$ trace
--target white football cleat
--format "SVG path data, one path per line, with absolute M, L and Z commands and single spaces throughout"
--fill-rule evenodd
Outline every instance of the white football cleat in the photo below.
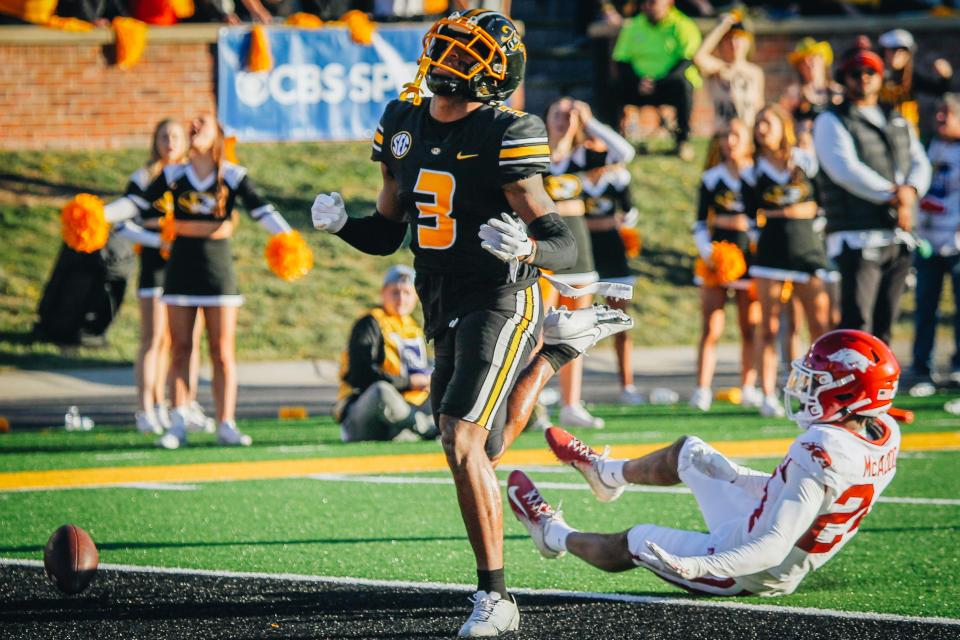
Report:
M 551 309 L 544 320 L 543 338 L 545 344 L 567 344 L 582 354 L 603 338 L 633 328 L 633 320 L 622 311 L 603 305 L 594 305 L 588 308 L 570 311 L 563 307 Z
M 602 429 L 605 425 L 605 421 L 601 418 L 594 416 L 588 412 L 581 402 L 574 405 L 565 405 L 560 410 L 558 418 L 558 422 L 564 426 L 573 427 L 581 427 L 598 429 Z
M 496 592 L 488 593 L 484 591 L 479 591 L 469 598 L 474 605 L 472 613 L 459 631 L 458 636 L 462 638 L 479 637 L 494 637 L 509 631 L 516 631 L 519 627 L 519 610 L 513 598 L 506 599 Z
M 599 501 L 604 502 L 610 502 L 616 500 L 624 491 L 625 487 L 619 487 L 611 486 L 604 482 L 601 476 L 601 466 L 610 453 L 608 447 L 600 454 L 568 432 L 558 427 L 552 427 L 545 432 L 545 438 L 550 448 L 559 461 L 569 465 L 580 472 Z
M 694 391 L 689 402 L 690 406 L 704 412 L 709 411 L 711 407 L 713 394 L 710 388 L 706 387 L 697 387 Z
M 557 558 L 565 554 L 565 550 L 557 550 L 548 546 L 545 541 L 545 530 L 554 521 L 563 522 L 561 513 L 553 509 L 542 497 L 529 477 L 523 471 L 515 470 L 510 474 L 507 484 L 507 492 L 511 508 L 518 520 L 524 524 L 528 530 L 535 545 L 543 557 L 550 559 Z
M 141 433 L 155 435 L 160 435 L 165 431 L 159 422 L 155 413 L 151 412 L 137 411 L 135 414 L 136 429 Z
M 253 443 L 251 436 L 244 434 L 238 430 L 234 422 L 223 420 L 217 428 L 217 438 L 218 444 L 229 446 L 249 446 Z

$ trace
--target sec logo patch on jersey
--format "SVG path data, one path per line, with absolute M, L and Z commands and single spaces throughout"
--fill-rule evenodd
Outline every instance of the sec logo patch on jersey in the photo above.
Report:
M 401 131 L 393 135 L 391 139 L 391 152 L 395 158 L 400 159 L 404 157 L 408 152 L 411 146 L 412 138 L 409 132 L 405 131 Z

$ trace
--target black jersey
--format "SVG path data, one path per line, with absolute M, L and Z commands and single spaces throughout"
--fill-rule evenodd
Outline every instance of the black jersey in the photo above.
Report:
M 201 181 L 195 174 L 191 165 L 187 164 L 167 165 L 162 172 L 144 189 L 141 198 L 130 198 L 139 208 L 142 216 L 146 216 L 151 204 L 163 198 L 166 192 L 171 192 L 175 220 L 214 220 L 214 213 L 216 209 L 216 173 L 212 173 Z M 247 174 L 246 168 L 229 162 L 223 162 L 221 168 L 223 184 L 226 188 L 225 214 L 228 218 L 233 210 L 239 196 L 252 219 L 257 220 L 276 211 L 274 207 L 260 196 Z
M 521 263 L 516 282 L 508 283 L 508 265 L 482 248 L 478 233 L 481 225 L 504 212 L 513 213 L 503 191 L 504 185 L 547 171 L 549 156 L 546 130 L 540 118 L 504 106 L 484 105 L 456 122 L 442 123 L 429 116 L 429 98 L 418 105 L 397 99 L 387 105 L 373 140 L 372 160 L 384 163 L 398 184 L 399 201 L 411 232 L 411 245 L 417 277 L 416 287 L 424 308 L 426 334 L 430 337 L 464 313 L 491 305 L 493 300 L 529 286 L 540 274 L 535 267 Z
M 733 176 L 723 163 L 706 170 L 702 176 L 699 194 L 696 228 L 710 228 L 710 241 L 727 241 L 736 245 L 743 251 L 745 256 L 750 256 L 748 232 L 715 227 L 711 223 L 713 219 L 729 216 L 746 214 L 753 219 L 753 212 L 748 210 L 744 200 L 745 182 L 747 188 L 752 175 L 748 169 L 740 176 Z
M 157 228 L 157 221 L 165 216 L 167 207 L 168 197 L 165 192 L 158 198 L 151 200 L 147 196 L 146 191 L 152 182 L 150 174 L 146 167 L 141 167 L 130 176 L 124 195 L 137 205 L 139 212 L 136 222 L 153 229 Z
M 575 178 L 578 188 L 575 197 L 584 199 L 586 216 L 612 216 L 618 211 L 629 211 L 633 206 L 629 191 L 630 173 L 624 166 L 613 168 L 610 156 L 606 150 L 598 151 L 580 145 L 565 161 L 551 164 L 551 173 L 558 174 L 558 180 L 570 180 L 569 185 L 574 183 L 568 176 Z M 564 196 L 574 190 L 569 188 L 559 189 L 555 201 L 574 198 Z M 547 191 L 553 197 L 553 192 Z
M 826 262 L 823 241 L 820 235 L 815 231 L 813 219 L 791 219 L 780 217 L 767 218 L 758 215 L 757 211 L 782 209 L 800 203 L 815 201 L 815 192 L 812 180 L 818 171 L 818 164 L 812 153 L 795 148 L 792 155 L 790 167 L 782 171 L 774 167 L 764 158 L 758 161 L 752 171 L 753 183 L 745 192 L 745 200 L 748 210 L 756 217 L 761 226 L 755 265 L 805 273 L 812 273 L 824 267 Z

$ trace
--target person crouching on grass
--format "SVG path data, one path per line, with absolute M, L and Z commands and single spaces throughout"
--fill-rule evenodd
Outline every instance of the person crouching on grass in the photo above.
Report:
M 333 415 L 341 425 L 341 439 L 345 442 L 372 440 L 388 440 L 401 441 L 437 438 L 439 434 L 429 404 L 430 370 L 423 330 L 411 315 L 417 303 L 413 268 L 396 264 L 386 272 L 380 293 L 381 303 L 356 321 L 352 328 L 348 345 L 341 358 L 340 389 Z
M 220 444 L 250 446 L 251 438 L 237 429 L 235 419 L 237 392 L 235 337 L 238 310 L 244 300 L 238 289 L 229 240 L 237 227 L 236 200 L 241 199 L 250 216 L 274 236 L 292 231 L 288 224 L 272 205 L 262 198 L 247 175 L 246 168 L 224 160 L 224 132 L 213 114 L 203 113 L 194 119 L 190 128 L 190 162 L 183 164 L 169 165 L 145 188 L 143 199 L 121 198 L 103 208 L 107 221 L 115 222 L 134 217 L 169 191 L 172 195 L 176 235 L 166 267 L 163 301 L 167 306 L 173 345 L 171 369 L 173 410 L 170 429 L 158 440 L 158 446 L 173 450 L 186 443 L 186 426 L 191 414 L 189 387 L 189 362 L 198 345 L 193 329 L 202 310 L 207 333 L 213 372 L 213 390 L 218 424 L 217 439 Z

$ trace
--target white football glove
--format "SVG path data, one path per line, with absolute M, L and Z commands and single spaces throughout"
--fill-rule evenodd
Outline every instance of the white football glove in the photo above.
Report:
M 687 447 L 685 454 L 678 462 L 678 471 L 683 472 L 691 466 L 710 478 L 728 482 L 733 482 L 739 475 L 738 466 L 705 442 L 699 441 Z
M 695 560 L 691 558 L 677 556 L 665 550 L 648 539 L 645 543 L 652 553 L 640 553 L 639 558 L 650 567 L 659 571 L 672 574 L 685 580 L 693 580 L 705 575 Z
M 478 235 L 483 241 L 480 246 L 504 262 L 525 258 L 533 252 L 533 243 L 527 235 L 526 227 L 523 222 L 503 212 L 500 219 L 491 217 L 486 224 L 481 225 Z
M 348 219 L 343 200 L 340 194 L 336 192 L 328 194 L 319 194 L 312 205 L 311 214 L 313 226 L 317 229 L 336 234 L 342 229 Z

